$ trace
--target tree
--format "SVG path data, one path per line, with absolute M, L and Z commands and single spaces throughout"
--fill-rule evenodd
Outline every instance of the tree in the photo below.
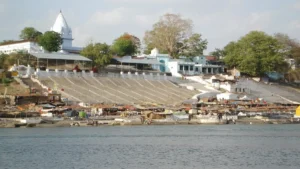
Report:
M 206 48 L 207 50 L 207 44 L 208 44 L 207 40 L 203 40 L 201 37 L 201 34 L 194 33 L 196 34 L 192 34 L 189 38 L 184 40 L 182 44 L 179 43 L 177 46 L 179 50 L 178 54 L 175 56 L 183 55 L 181 56 L 193 57 L 201 55 L 203 55 L 203 52 Z
M 200 34 L 193 34 L 192 27 L 192 21 L 188 19 L 183 19 L 180 15 L 172 14 L 166 14 L 161 17 L 159 21 L 153 25 L 153 29 L 150 31 L 146 31 L 144 39 L 146 46 L 153 46 L 157 48 L 161 51 L 166 51 L 171 57 L 176 58 L 180 55 L 184 54 L 189 56 L 194 55 L 198 55 L 202 54 L 207 45 L 207 41 L 202 39 Z
M 127 34 L 129 35 L 131 40 L 134 44 L 136 49 L 135 53 L 136 53 L 140 52 L 141 48 L 141 42 L 139 38 L 133 35 L 127 33 L 126 32 L 123 36 Z
M 283 52 L 285 52 L 287 55 L 287 57 L 290 57 L 290 53 L 291 49 L 299 46 L 299 44 L 295 39 L 291 39 L 287 34 L 279 33 L 275 33 L 274 36 L 274 38 L 276 38 L 278 42 L 282 45 L 283 49 L 282 53 Z
M 10 56 L 7 54 L 0 54 L 0 69 L 6 69 L 7 67 L 5 64 L 6 59 Z
M 90 43 L 84 48 L 83 49 L 80 54 L 87 57 L 92 60 L 92 66 L 104 66 L 111 62 L 110 61 L 112 57 L 111 58 L 110 46 L 105 43 Z
M 284 59 L 282 51 L 283 51 L 283 46 L 273 37 L 263 32 L 257 31 L 252 31 L 240 39 L 236 42 L 231 42 L 224 48 L 225 58 L 224 60 L 227 66 L 231 68 L 236 67 L 242 72 L 246 73 L 253 76 L 258 76 L 262 75 L 267 72 L 274 71 L 282 72 L 286 71 L 287 65 Z
M 43 34 L 35 29 L 36 28 L 30 27 L 25 27 L 21 32 L 20 36 L 19 34 L 20 39 L 28 40 L 32 40 L 35 41 L 39 39 L 37 38 Z
M 296 62 L 296 64 L 298 64 L 299 66 L 300 62 L 300 46 L 296 47 L 293 47 L 291 50 L 291 54 L 292 58 L 294 58 Z
M 224 54 L 225 56 L 224 50 L 217 48 L 215 48 L 215 50 L 211 52 L 210 51 L 210 55 L 217 57 L 217 59 L 220 59 L 224 57 Z
M 274 36 L 283 47 L 282 53 L 284 54 L 285 58 L 291 58 L 295 59 L 297 64 L 300 64 L 300 46 L 299 42 L 294 39 L 291 39 L 288 35 L 281 33 L 276 33 Z
M 127 33 L 126 33 L 114 40 L 112 47 L 111 45 L 111 49 L 113 53 L 118 55 L 119 56 L 133 55 L 133 54 L 137 53 L 138 49 L 140 46 L 140 42 L 138 38 L 134 36 Z
M 38 44 L 43 47 L 43 48 L 49 52 L 56 52 L 61 49 L 60 48 L 60 47 L 62 43 L 62 39 L 60 34 L 56 32 L 52 31 L 48 31 L 43 34 L 43 35 L 38 38 Z
M 30 57 L 32 58 L 34 57 L 30 54 L 26 52 L 20 51 L 16 52 L 15 52 L 8 54 L 0 54 L 0 68 L 3 69 L 7 69 L 11 66 L 15 64 L 24 65 L 31 64 L 29 59 Z

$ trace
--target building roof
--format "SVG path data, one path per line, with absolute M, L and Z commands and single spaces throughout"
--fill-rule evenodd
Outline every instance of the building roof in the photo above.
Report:
M 91 61 L 91 60 L 83 56 L 77 54 L 61 53 L 29 53 L 32 55 L 40 59 L 46 59 L 63 60 L 68 60 L 85 61 Z
M 206 56 L 206 60 L 211 61 L 215 61 L 216 59 L 216 57 L 214 56 Z
M 160 65 L 163 64 L 158 61 L 154 59 L 136 59 L 124 58 L 120 58 L 114 57 L 116 58 L 112 58 L 115 60 L 122 63 L 128 63 L 143 64 L 149 64 L 156 65 Z
M 15 40 L 17 41 L 11 40 L 13 41 L 4 42 L 0 44 L 0 46 L 10 45 L 15 44 L 29 42 L 33 42 L 35 41 L 25 40 Z

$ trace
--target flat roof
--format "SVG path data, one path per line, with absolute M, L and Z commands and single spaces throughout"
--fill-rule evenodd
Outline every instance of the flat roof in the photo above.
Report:
M 158 61 L 154 59 L 137 59 L 121 58 L 112 58 L 119 62 L 125 63 L 129 63 L 142 64 L 149 64 L 156 65 L 160 65 L 163 64 Z
M 29 53 L 32 55 L 38 58 L 39 59 L 46 59 L 63 60 L 68 60 L 85 61 L 91 61 L 91 60 L 83 56 L 77 54 L 61 53 Z
M 29 42 L 34 42 L 36 41 L 26 40 L 10 40 L 6 42 L 2 42 L 0 45 L 1 46 L 3 46 L 15 44 Z

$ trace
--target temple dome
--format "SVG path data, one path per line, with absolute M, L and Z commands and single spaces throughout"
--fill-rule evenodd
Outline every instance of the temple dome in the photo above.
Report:
M 52 28 L 51 29 L 51 30 L 61 34 L 62 36 L 62 38 L 70 38 L 71 33 L 72 35 L 72 31 L 71 29 L 68 25 L 62 13 L 63 12 L 60 12 L 56 19 L 56 20 Z
M 60 34 L 63 41 L 62 46 L 61 44 L 61 49 L 64 50 L 64 49 L 68 49 L 72 48 L 72 42 L 73 40 L 72 35 L 72 31 L 70 27 L 68 25 L 61 11 L 60 11 L 52 28 L 51 27 L 51 31 L 54 31 Z

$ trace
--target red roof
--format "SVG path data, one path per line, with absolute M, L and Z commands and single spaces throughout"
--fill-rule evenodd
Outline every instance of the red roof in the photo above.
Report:
M 214 56 L 206 56 L 206 60 L 211 61 L 216 61 L 216 57 Z

